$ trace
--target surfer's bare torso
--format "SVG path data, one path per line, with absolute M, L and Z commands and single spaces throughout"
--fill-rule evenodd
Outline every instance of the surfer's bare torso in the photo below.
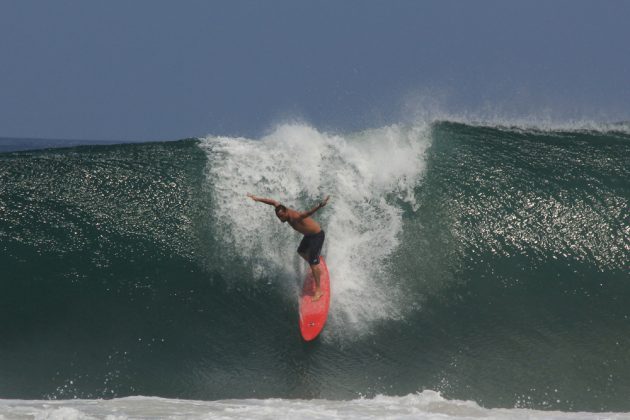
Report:
M 321 226 L 315 220 L 310 217 L 301 217 L 299 213 L 292 209 L 287 209 L 288 216 L 287 221 L 292 228 L 304 235 L 311 235 L 319 233 L 321 230 Z

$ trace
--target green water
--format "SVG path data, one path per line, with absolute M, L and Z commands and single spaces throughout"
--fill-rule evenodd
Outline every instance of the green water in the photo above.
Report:
M 270 140 L 213 139 L 112 146 L 94 146 L 0 154 L 0 398 L 92 398 L 137 395 L 206 399 L 273 397 L 347 399 L 378 394 L 403 395 L 427 389 L 440 390 L 445 397 L 475 401 L 487 407 L 525 407 L 563 410 L 630 411 L 630 136 L 622 131 L 530 130 L 439 122 L 429 127 L 417 164 L 423 168 L 415 178 L 386 169 L 396 150 L 372 165 L 373 154 L 338 154 L 329 144 L 319 150 L 323 164 L 356 169 L 337 177 L 313 176 L 306 167 L 293 169 L 282 156 L 293 144 Z M 283 186 L 298 190 L 297 204 L 306 206 L 316 195 L 317 182 L 336 193 L 321 219 L 327 232 L 328 252 L 338 250 L 341 239 L 359 264 L 377 258 L 382 269 L 355 291 L 346 276 L 334 284 L 330 323 L 321 339 L 309 345 L 301 342 L 297 328 L 297 302 L 292 293 L 304 272 L 292 253 L 300 240 L 261 208 L 249 208 L 230 198 L 229 182 L 250 177 L 258 191 L 283 193 L 273 174 L 299 170 L 308 177 Z M 370 227 L 337 222 L 346 213 L 381 223 L 400 217 L 400 230 L 385 251 L 370 236 Z M 339 137 L 348 147 L 367 142 L 379 145 L 381 131 Z M 260 169 L 242 160 L 241 153 L 251 147 L 265 147 L 273 153 L 261 155 Z M 393 132 L 412 140 L 395 143 L 406 156 L 416 152 L 412 129 Z M 393 179 L 376 178 L 363 192 L 360 182 L 376 168 Z M 250 236 L 264 239 L 260 254 L 245 253 Z M 237 222 L 246 216 L 264 221 L 247 231 Z M 379 293 L 373 302 L 360 293 L 371 286 Z M 385 308 L 386 315 L 367 317 L 372 303 L 375 313 Z M 364 195 L 352 202 L 342 199 L 358 191 Z M 389 207 L 368 207 L 383 197 Z M 396 192 L 403 183 L 413 197 Z M 346 273 L 338 261 L 336 273 Z

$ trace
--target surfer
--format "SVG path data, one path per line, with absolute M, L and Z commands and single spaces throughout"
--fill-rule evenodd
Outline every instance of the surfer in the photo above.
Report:
M 297 250 L 298 254 L 308 263 L 312 271 L 316 287 L 312 301 L 318 301 L 323 295 L 320 285 L 320 254 L 325 238 L 325 234 L 318 223 L 310 217 L 314 213 L 326 205 L 330 197 L 329 195 L 317 205 L 308 211 L 300 212 L 287 207 L 272 199 L 257 197 L 248 193 L 247 196 L 253 200 L 259 202 L 274 206 L 276 215 L 282 223 L 287 222 L 295 230 L 304 235 Z

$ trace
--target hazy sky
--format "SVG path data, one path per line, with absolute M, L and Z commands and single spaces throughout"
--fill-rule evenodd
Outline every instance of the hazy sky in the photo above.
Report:
M 297 118 L 322 129 L 346 131 L 411 120 L 419 112 L 467 112 L 474 115 L 543 116 L 613 120 L 630 120 L 630 1 L 540 0 L 455 1 L 337 0 L 332 1 L 264 0 L 240 1 L 88 0 L 62 1 L 0 0 L 0 136 L 84 139 L 157 140 L 211 134 L 260 136 L 278 123 Z

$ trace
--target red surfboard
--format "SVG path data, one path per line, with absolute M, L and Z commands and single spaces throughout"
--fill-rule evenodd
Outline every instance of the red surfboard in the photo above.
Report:
M 299 301 L 299 324 L 302 337 L 306 341 L 310 341 L 316 338 L 322 330 L 326 322 L 330 303 L 330 282 L 328 269 L 323 257 L 320 257 L 320 287 L 324 294 L 319 300 L 312 302 L 315 288 L 315 283 L 312 272 L 310 269 L 305 279 Z

